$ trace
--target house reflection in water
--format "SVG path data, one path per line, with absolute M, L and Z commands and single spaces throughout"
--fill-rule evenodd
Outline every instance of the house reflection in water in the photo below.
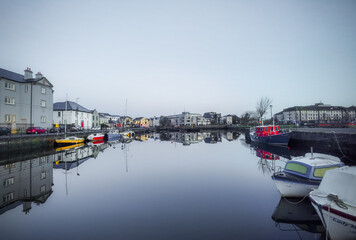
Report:
M 108 147 L 109 145 L 105 143 L 101 144 L 88 146 L 86 145 L 84 146 L 74 147 L 70 149 L 61 150 L 54 155 L 54 159 L 53 168 L 58 169 L 56 168 L 60 168 L 68 170 L 78 166 L 87 160 L 91 158 L 96 158 L 98 155 L 100 151 L 102 151 Z
M 2 197 L 0 200 L 0 215 L 22 204 L 23 206 L 23 212 L 28 213 L 31 209 L 32 201 L 39 205 L 45 203 L 52 193 L 53 179 L 53 155 L 50 155 L 29 160 L 2 165 L 0 165 L 0 180 L 3 184 L 0 188 L 0 194 Z

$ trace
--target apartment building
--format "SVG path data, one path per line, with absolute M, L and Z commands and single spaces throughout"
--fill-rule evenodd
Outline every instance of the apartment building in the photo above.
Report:
M 53 86 L 46 77 L 44 77 L 39 71 L 33 78 L 33 73 L 30 68 L 25 69 L 23 75 L 0 68 L 0 125 L 11 128 L 13 132 L 24 130 L 30 126 L 37 126 L 45 128 L 49 128 L 52 126 L 53 110 Z

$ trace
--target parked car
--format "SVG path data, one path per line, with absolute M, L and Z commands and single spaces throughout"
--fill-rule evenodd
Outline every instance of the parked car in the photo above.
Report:
M 10 128 L 4 127 L 0 127 L 0 135 L 10 135 L 11 133 L 11 132 Z
M 27 129 L 26 132 L 28 134 L 38 134 L 47 133 L 47 130 L 43 128 L 39 127 L 31 127 Z
M 52 133 L 58 133 L 66 131 L 65 130 L 64 126 L 59 126 L 58 128 L 56 127 L 51 128 L 50 131 Z

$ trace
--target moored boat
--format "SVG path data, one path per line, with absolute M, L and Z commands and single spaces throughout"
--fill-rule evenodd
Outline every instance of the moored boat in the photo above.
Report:
M 120 134 L 119 130 L 110 130 L 107 134 L 109 142 L 111 140 L 115 140 L 121 138 L 121 134 Z
M 276 172 L 272 175 L 272 179 L 274 180 L 278 190 L 283 197 L 304 197 L 308 195 L 310 191 L 316 189 L 319 185 L 326 171 L 344 166 L 344 165 L 339 158 L 330 155 L 315 153 L 308 153 L 303 157 L 296 158 L 287 162 L 283 170 Z
M 325 228 L 330 236 L 332 240 L 343 239 L 356 239 L 356 190 L 355 186 L 356 178 L 356 166 L 350 167 L 346 166 L 344 167 L 328 171 L 325 175 L 318 189 L 310 192 L 309 197 L 313 206 L 316 210 Z
M 136 134 L 132 131 L 125 131 L 119 134 L 125 139 L 130 138 L 131 138 Z
M 87 140 L 92 141 L 100 141 L 104 139 L 104 134 L 100 133 L 92 133 L 94 134 L 90 134 L 87 138 Z
M 74 136 L 69 136 L 71 137 L 67 137 L 63 139 L 57 139 L 55 140 L 56 144 L 61 145 L 67 145 L 83 143 L 84 142 L 84 138 L 78 138 Z
M 283 131 L 279 130 L 279 126 L 271 125 L 269 126 L 258 126 L 251 130 L 250 133 L 250 138 L 252 142 L 268 144 L 277 145 L 288 145 L 289 140 L 291 132 L 286 130 Z

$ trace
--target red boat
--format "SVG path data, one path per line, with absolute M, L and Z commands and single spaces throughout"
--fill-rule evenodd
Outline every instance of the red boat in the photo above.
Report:
M 94 134 L 90 134 L 87 138 L 87 140 L 92 141 L 100 141 L 104 139 L 104 134 L 100 133 L 92 133 Z
M 250 137 L 253 142 L 269 144 L 276 145 L 288 145 L 289 140 L 291 132 L 287 131 L 283 131 L 279 130 L 279 126 L 273 126 L 257 126 L 254 130 L 250 132 Z

